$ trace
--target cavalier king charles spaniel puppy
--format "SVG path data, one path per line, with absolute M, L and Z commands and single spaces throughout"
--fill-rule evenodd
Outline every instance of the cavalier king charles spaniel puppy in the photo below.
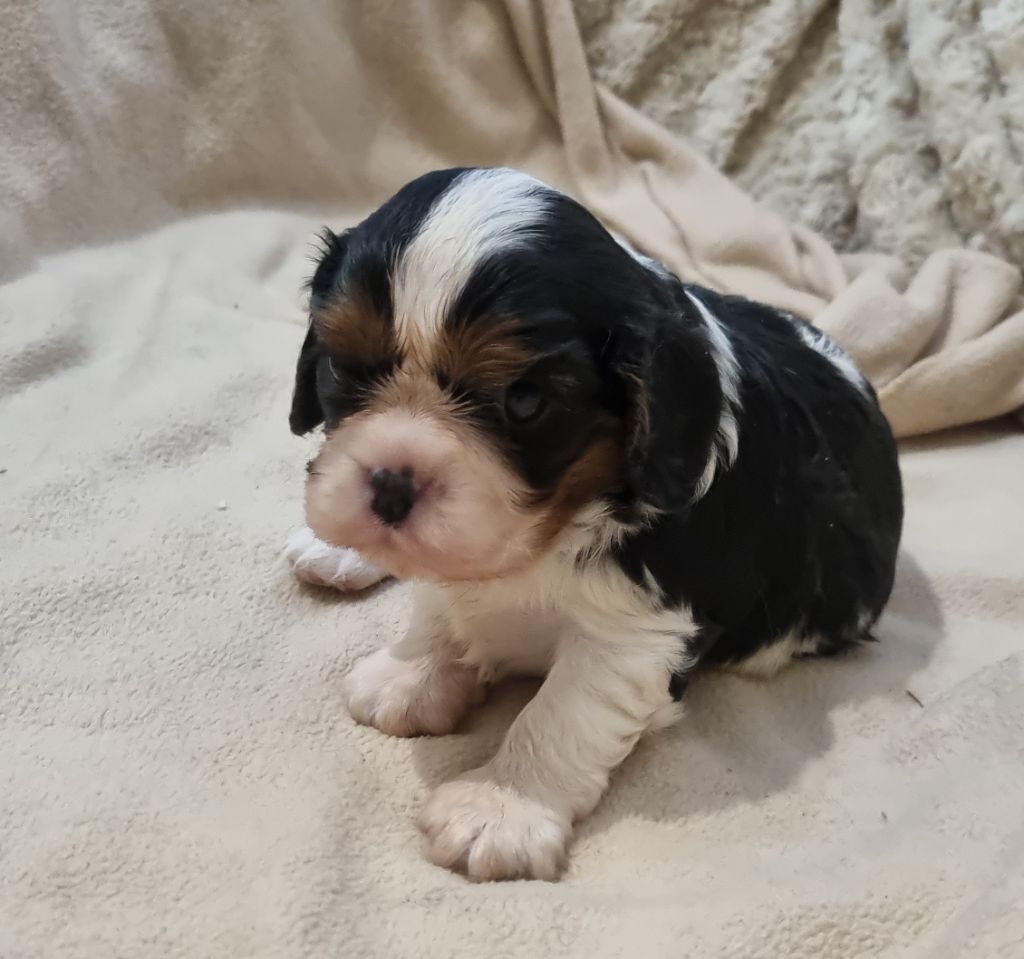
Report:
M 491 683 L 511 674 L 545 677 L 489 762 L 437 788 L 418 817 L 432 861 L 478 880 L 558 877 L 575 822 L 593 811 L 615 770 L 645 733 L 674 722 L 690 675 L 711 666 L 730 666 L 767 676 L 794 658 L 836 654 L 866 638 L 891 593 L 903 511 L 896 445 L 872 387 L 836 343 L 800 318 L 774 308 L 687 283 L 611 234 L 580 203 L 526 175 L 507 169 L 454 169 L 430 173 L 410 183 L 357 226 L 336 235 L 328 230 L 311 286 L 309 327 L 298 361 L 290 426 L 299 435 L 324 424 L 323 445 L 308 467 L 305 528 L 288 547 L 300 577 L 353 590 L 392 575 L 415 582 L 411 622 L 404 638 L 360 661 L 347 679 L 348 707 L 356 720 L 394 736 L 450 734 Z

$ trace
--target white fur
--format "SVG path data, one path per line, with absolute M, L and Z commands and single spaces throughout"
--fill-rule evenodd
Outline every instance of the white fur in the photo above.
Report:
M 848 354 L 830 337 L 823 331 L 802 322 L 794 321 L 797 330 L 804 343 L 829 360 L 842 376 L 863 393 L 866 393 L 866 381 Z
M 539 691 L 514 722 L 499 750 L 486 765 L 438 788 L 419 819 L 433 860 L 481 880 L 521 877 L 554 878 L 561 864 L 573 821 L 589 813 L 601 797 L 611 773 L 645 731 L 664 727 L 680 715 L 667 690 L 672 673 L 688 664 L 685 642 L 696 630 L 688 610 L 652 610 L 650 598 L 604 557 L 591 558 L 580 572 L 574 559 L 606 523 L 597 510 L 579 521 L 531 572 L 482 583 L 421 587 L 421 607 L 405 640 L 393 651 L 378 653 L 356 668 L 350 691 L 357 718 L 391 732 L 396 724 L 401 734 L 427 730 L 420 718 L 424 699 L 447 705 L 440 728 L 450 728 L 472 697 L 450 694 L 452 671 L 469 668 L 479 684 L 514 671 L 547 674 Z
M 450 306 L 482 259 L 496 251 L 514 249 L 518 239 L 529 236 L 532 227 L 540 223 L 546 208 L 546 197 L 551 191 L 538 181 L 520 172 L 505 168 L 475 170 L 460 176 L 438 200 L 401 256 L 393 282 L 394 315 L 399 337 L 406 342 L 414 342 L 423 337 L 429 338 L 441 328 Z
M 346 679 L 345 690 L 350 713 L 359 722 L 395 736 L 440 735 L 452 732 L 468 708 L 482 698 L 483 686 L 478 671 L 462 663 L 445 619 L 437 606 L 437 592 L 423 587 L 416 596 L 410 628 L 402 640 L 361 660 Z
M 328 586 L 344 591 L 361 591 L 388 577 L 388 573 L 363 558 L 356 550 L 332 546 L 317 538 L 308 525 L 294 530 L 289 535 L 285 549 L 285 556 L 300 579 L 318 586 Z
M 736 415 L 740 407 L 740 372 L 731 343 L 719 320 L 698 297 L 688 289 L 683 289 L 687 296 L 698 310 L 705 324 L 714 361 L 718 370 L 722 394 L 722 407 L 716 434 L 715 452 L 709 459 L 695 492 L 697 498 L 704 495 L 710 487 L 719 468 L 727 468 L 733 464 L 738 454 L 739 433 Z
M 620 246 L 636 260 L 647 268 L 661 276 L 669 276 L 670 272 L 664 264 L 640 252 L 627 240 L 619 234 L 613 231 L 609 231 L 610 234 Z
M 816 639 L 791 634 L 782 637 L 768 645 L 762 646 L 752 655 L 729 666 L 729 670 L 755 678 L 770 678 L 791 663 L 793 659 L 799 656 L 814 653 L 819 645 Z

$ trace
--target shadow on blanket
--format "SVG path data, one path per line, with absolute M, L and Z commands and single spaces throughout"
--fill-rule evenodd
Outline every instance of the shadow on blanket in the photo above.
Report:
M 798 662 L 770 680 L 751 679 L 724 672 L 710 673 L 693 682 L 687 693 L 686 713 L 679 725 L 644 740 L 613 777 L 611 788 L 592 817 L 577 829 L 577 841 L 613 826 L 621 817 L 681 821 L 733 804 L 755 804 L 790 786 L 812 760 L 824 756 L 833 744 L 835 715 L 850 714 L 845 724 L 868 732 L 875 724 L 869 703 L 880 698 L 894 699 L 911 714 L 922 707 L 913 697 L 913 677 L 926 666 L 944 635 L 942 610 L 917 560 L 904 551 L 900 556 L 893 596 L 876 632 L 879 641 L 840 659 Z M 412 751 L 419 775 L 428 788 L 488 760 L 507 728 L 538 687 L 534 682 L 519 681 L 501 684 L 453 737 L 415 739 Z

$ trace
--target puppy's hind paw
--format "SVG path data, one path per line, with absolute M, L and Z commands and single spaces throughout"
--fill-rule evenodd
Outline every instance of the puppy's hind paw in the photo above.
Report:
M 332 546 L 317 538 L 309 526 L 293 530 L 288 539 L 284 553 L 294 572 L 298 578 L 314 585 L 330 587 L 343 591 L 361 591 L 388 577 L 388 573 L 364 559 L 358 552 L 352 549 Z

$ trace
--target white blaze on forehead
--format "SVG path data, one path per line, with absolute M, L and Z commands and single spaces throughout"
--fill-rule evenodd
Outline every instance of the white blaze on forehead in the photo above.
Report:
M 479 263 L 498 250 L 512 248 L 536 235 L 545 215 L 551 190 L 540 182 L 515 170 L 500 168 L 475 170 L 462 175 L 436 201 L 414 237 L 399 257 L 393 278 L 393 305 L 396 329 L 401 341 L 419 340 L 436 334 L 443 324 L 446 314 Z

